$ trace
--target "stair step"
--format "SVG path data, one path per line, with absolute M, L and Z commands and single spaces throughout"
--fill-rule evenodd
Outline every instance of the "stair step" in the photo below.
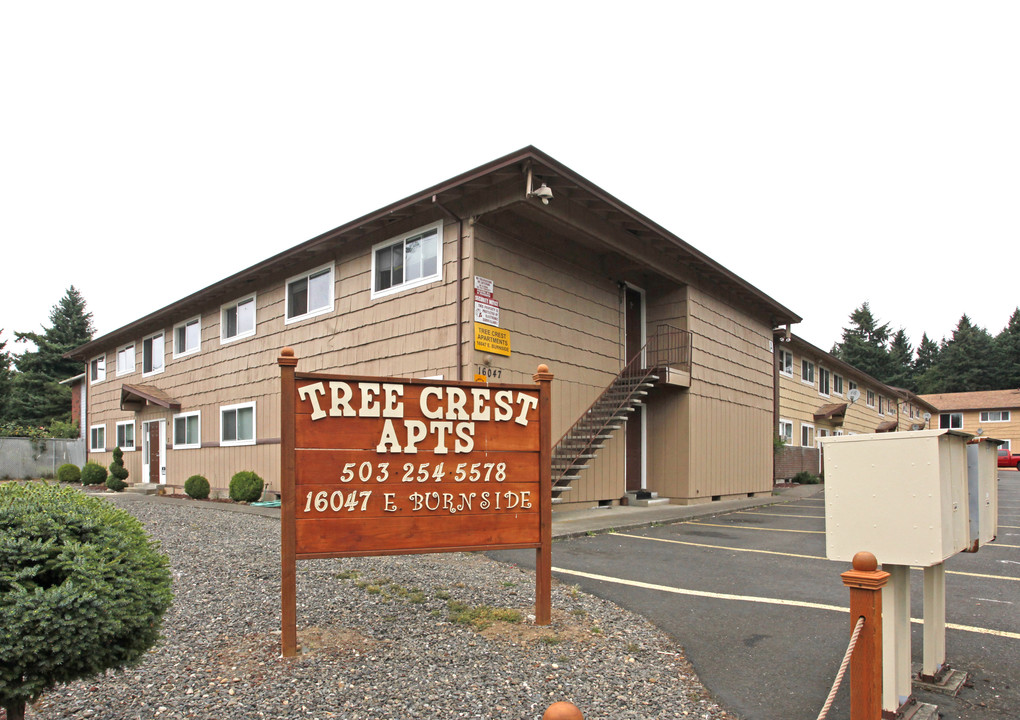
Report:
M 161 485 L 153 483 L 136 483 L 124 489 L 124 492 L 136 493 L 137 494 L 151 495 L 158 494 Z
M 569 485 L 563 485 L 561 486 L 554 486 L 550 489 L 555 493 L 561 493 L 573 491 L 573 487 Z

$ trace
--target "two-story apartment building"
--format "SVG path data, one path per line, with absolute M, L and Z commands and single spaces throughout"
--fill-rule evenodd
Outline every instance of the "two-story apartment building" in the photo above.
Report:
M 993 438 L 1004 441 L 1002 447 L 1016 451 L 1020 446 L 1020 389 L 934 394 L 920 396 L 927 402 L 937 408 L 937 413 L 932 420 L 932 427 L 958 429 L 976 436 Z
M 789 448 L 777 455 L 776 478 L 787 478 L 803 469 L 816 474 L 820 468 L 819 440 L 828 436 L 924 429 L 935 408 L 931 403 L 905 389 L 892 387 L 881 382 L 793 334 L 777 333 L 775 337 L 777 392 L 777 434 Z
M 528 146 L 300 244 L 90 342 L 70 354 L 85 364 L 87 377 L 87 428 L 91 459 L 108 464 L 113 447 L 122 447 L 131 478 L 179 488 L 191 474 L 202 474 L 221 490 L 237 470 L 253 470 L 279 488 L 280 409 L 277 358 L 285 345 L 295 348 L 299 371 L 495 382 L 529 382 L 540 362 L 553 372 L 553 442 L 611 386 L 630 361 L 656 367 L 644 401 L 574 478 L 563 477 L 557 496 L 568 505 L 612 504 L 628 490 L 648 490 L 681 504 L 768 493 L 772 490 L 771 445 L 774 401 L 772 329 L 801 320 L 797 315 L 665 229 L 537 149 Z M 740 438 L 740 453 L 726 438 Z

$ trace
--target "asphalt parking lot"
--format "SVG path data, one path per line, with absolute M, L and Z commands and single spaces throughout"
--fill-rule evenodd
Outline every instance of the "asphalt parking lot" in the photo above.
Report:
M 555 577 L 645 616 L 678 640 L 705 684 L 723 706 L 748 720 L 814 719 L 822 706 L 845 651 L 850 629 L 848 592 L 839 577 L 848 564 L 825 560 L 824 495 L 820 493 L 803 499 L 670 524 L 558 541 L 552 550 Z M 998 539 L 974 554 L 959 554 L 947 560 L 947 661 L 952 667 L 969 672 L 970 680 L 956 698 L 915 687 L 914 698 L 937 706 L 943 717 L 970 720 L 1016 720 L 1020 706 L 1020 489 L 1020 472 L 1000 471 Z M 911 571 L 912 650 L 915 663 L 921 662 L 921 570 Z M 848 680 L 844 683 L 828 718 L 849 718 Z M 497 553 L 498 558 L 529 565 L 532 553 Z

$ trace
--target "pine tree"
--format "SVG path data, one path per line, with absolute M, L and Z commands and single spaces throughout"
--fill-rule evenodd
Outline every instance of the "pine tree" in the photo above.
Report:
M 57 420 L 70 420 L 70 389 L 59 382 L 82 372 L 80 362 L 63 357 L 66 353 L 91 340 L 94 333 L 91 313 L 87 312 L 84 299 L 78 290 L 72 285 L 50 312 L 50 327 L 43 327 L 43 332 L 15 332 L 16 342 L 33 343 L 36 347 L 15 357 L 14 362 L 18 372 L 13 379 L 8 413 L 11 419 L 24 424 L 41 425 Z
M 995 341 L 986 330 L 972 324 L 966 313 L 960 319 L 950 339 L 943 341 L 938 354 L 938 360 L 920 379 L 920 391 L 924 393 L 945 393 L 993 390 L 998 389 L 998 362 Z
M 889 323 L 879 324 L 872 313 L 868 302 L 864 302 L 860 307 L 853 311 L 850 316 L 851 326 L 843 329 L 842 341 L 835 346 L 833 354 L 845 362 L 883 382 L 887 382 L 893 374 L 893 366 L 888 352 Z
M 0 341 L 0 422 L 8 421 L 8 410 L 10 402 L 12 380 L 11 361 L 11 355 L 6 349 L 7 340 Z
M 1016 308 L 1012 314 L 1007 325 L 996 338 L 996 345 L 998 350 L 1000 375 L 999 384 L 999 389 L 1020 389 L 1020 308 Z
M 916 392 L 916 383 L 914 378 L 913 359 L 913 350 L 906 335 L 905 330 L 901 328 L 895 333 L 890 342 L 888 351 L 891 374 L 883 381 L 895 387 L 904 388 Z

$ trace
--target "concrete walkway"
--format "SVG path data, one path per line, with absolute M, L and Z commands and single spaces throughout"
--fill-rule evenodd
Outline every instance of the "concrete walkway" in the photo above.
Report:
M 823 485 L 796 485 L 776 488 L 773 496 L 719 501 L 693 505 L 615 506 L 599 508 L 553 511 L 553 538 L 569 538 L 609 531 L 645 527 L 655 524 L 676 522 L 693 518 L 713 516 L 744 509 L 793 501 L 820 493 Z M 230 512 L 237 512 L 279 518 L 281 509 L 226 502 L 206 501 L 123 492 L 119 493 L 102 493 L 102 497 L 120 504 L 129 504 L 135 502 L 160 502 Z

